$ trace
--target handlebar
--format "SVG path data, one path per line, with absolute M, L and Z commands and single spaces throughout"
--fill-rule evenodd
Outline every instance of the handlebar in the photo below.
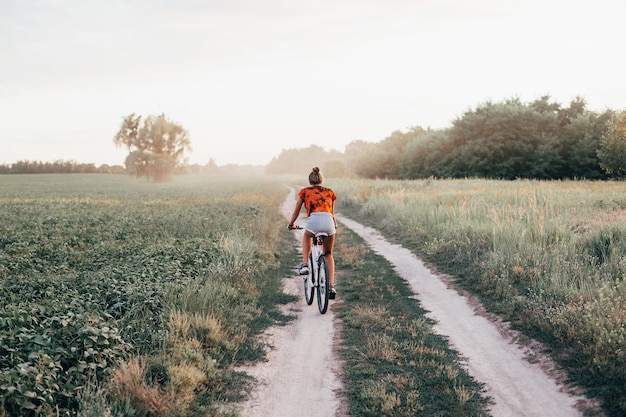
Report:
M 289 225 L 287 226 L 289 230 L 300 230 L 304 229 L 304 227 L 296 225 Z

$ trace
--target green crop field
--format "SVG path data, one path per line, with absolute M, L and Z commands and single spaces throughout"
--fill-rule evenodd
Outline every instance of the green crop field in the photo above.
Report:
M 236 402 L 246 379 L 230 370 L 233 363 L 262 357 L 262 350 L 253 337 L 262 327 L 283 318 L 272 308 L 280 300 L 281 253 L 292 254 L 293 247 L 280 247 L 286 240 L 274 231 L 285 227 L 276 207 L 286 194 L 286 188 L 268 180 L 245 180 L 234 177 L 185 177 L 168 184 L 151 184 L 128 177 L 108 175 L 0 175 L 0 181 L 0 416 L 31 416 L 86 415 L 230 415 L 236 412 L 227 404 Z

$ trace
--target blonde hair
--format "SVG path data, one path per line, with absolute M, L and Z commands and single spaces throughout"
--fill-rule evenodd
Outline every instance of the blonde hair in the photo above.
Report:
M 309 175 L 309 183 L 312 185 L 318 185 L 322 183 L 323 181 L 323 177 L 319 167 L 314 167 Z

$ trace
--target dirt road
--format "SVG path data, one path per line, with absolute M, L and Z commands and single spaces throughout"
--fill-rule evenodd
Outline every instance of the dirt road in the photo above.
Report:
M 335 335 L 334 318 L 331 299 L 327 313 L 323 315 L 319 313 L 316 301 L 309 307 L 304 300 L 302 278 L 296 274 L 294 269 L 294 275 L 283 280 L 286 293 L 299 295 L 299 300 L 287 306 L 287 311 L 292 314 L 297 314 L 297 318 L 287 325 L 270 329 L 266 335 L 267 341 L 272 348 L 268 355 L 268 361 L 244 370 L 259 380 L 260 384 L 243 407 L 245 417 L 334 417 L 341 417 L 344 413 L 340 391 L 342 387 L 339 375 L 341 370 L 333 350 Z M 292 188 L 281 209 L 286 218 L 290 218 L 295 202 L 295 192 Z M 293 231 L 298 244 L 302 237 L 302 231 Z M 294 266 L 299 262 L 295 258 Z
M 522 346 L 512 340 L 512 333 L 478 312 L 467 299 L 448 287 L 440 277 L 435 275 L 417 258 L 405 248 L 388 242 L 376 231 L 344 217 L 338 216 L 340 223 L 358 233 L 374 251 L 385 257 L 402 277 L 407 280 L 424 308 L 430 311 L 429 316 L 436 321 L 435 331 L 448 337 L 452 345 L 465 359 L 469 373 L 487 386 L 487 393 L 495 401 L 490 413 L 495 417 L 525 416 L 530 417 L 578 417 L 583 415 L 576 407 L 577 403 L 586 404 L 584 398 L 573 395 L 555 381 L 553 366 L 548 359 L 531 350 L 528 345 Z M 301 279 L 295 275 L 284 280 L 286 292 L 299 295 L 299 301 L 289 306 L 297 315 L 297 319 L 285 327 L 272 328 L 267 337 L 273 349 L 268 356 L 268 361 L 246 370 L 261 382 L 244 407 L 244 414 L 249 417 L 302 417 L 313 416 L 340 417 L 345 415 L 345 402 L 341 396 L 340 365 L 334 360 L 332 347 L 334 338 L 332 303 L 326 315 L 320 315 L 315 304 L 307 306 L 303 300 Z M 294 189 L 281 208 L 286 218 L 290 216 L 294 203 Z M 532 364 L 527 359 L 530 355 L 534 358 Z
M 397 273 L 407 281 L 418 299 L 437 324 L 434 328 L 439 334 L 447 336 L 452 345 L 466 360 L 469 373 L 477 380 L 486 384 L 488 394 L 496 402 L 490 411 L 494 417 L 526 416 L 531 417 L 564 417 L 583 416 L 576 406 L 577 402 L 586 403 L 585 399 L 571 394 L 545 372 L 554 373 L 554 367 L 546 357 L 526 346 L 519 345 L 509 338 L 515 334 L 503 328 L 476 311 L 467 298 L 447 286 L 441 278 L 435 275 L 416 257 L 409 251 L 401 246 L 389 243 L 377 231 L 346 218 L 340 218 L 341 223 L 359 234 L 373 250 L 386 258 L 394 267 Z M 526 360 L 530 356 L 534 358 L 533 363 Z

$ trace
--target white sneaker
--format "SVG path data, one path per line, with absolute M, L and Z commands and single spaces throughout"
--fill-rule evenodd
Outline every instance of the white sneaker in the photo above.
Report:
M 306 263 L 302 263 L 298 269 L 299 276 L 300 275 L 308 275 L 309 273 L 309 268 L 307 264 Z
M 336 291 L 332 285 L 329 285 L 329 299 L 335 299 L 336 297 Z

